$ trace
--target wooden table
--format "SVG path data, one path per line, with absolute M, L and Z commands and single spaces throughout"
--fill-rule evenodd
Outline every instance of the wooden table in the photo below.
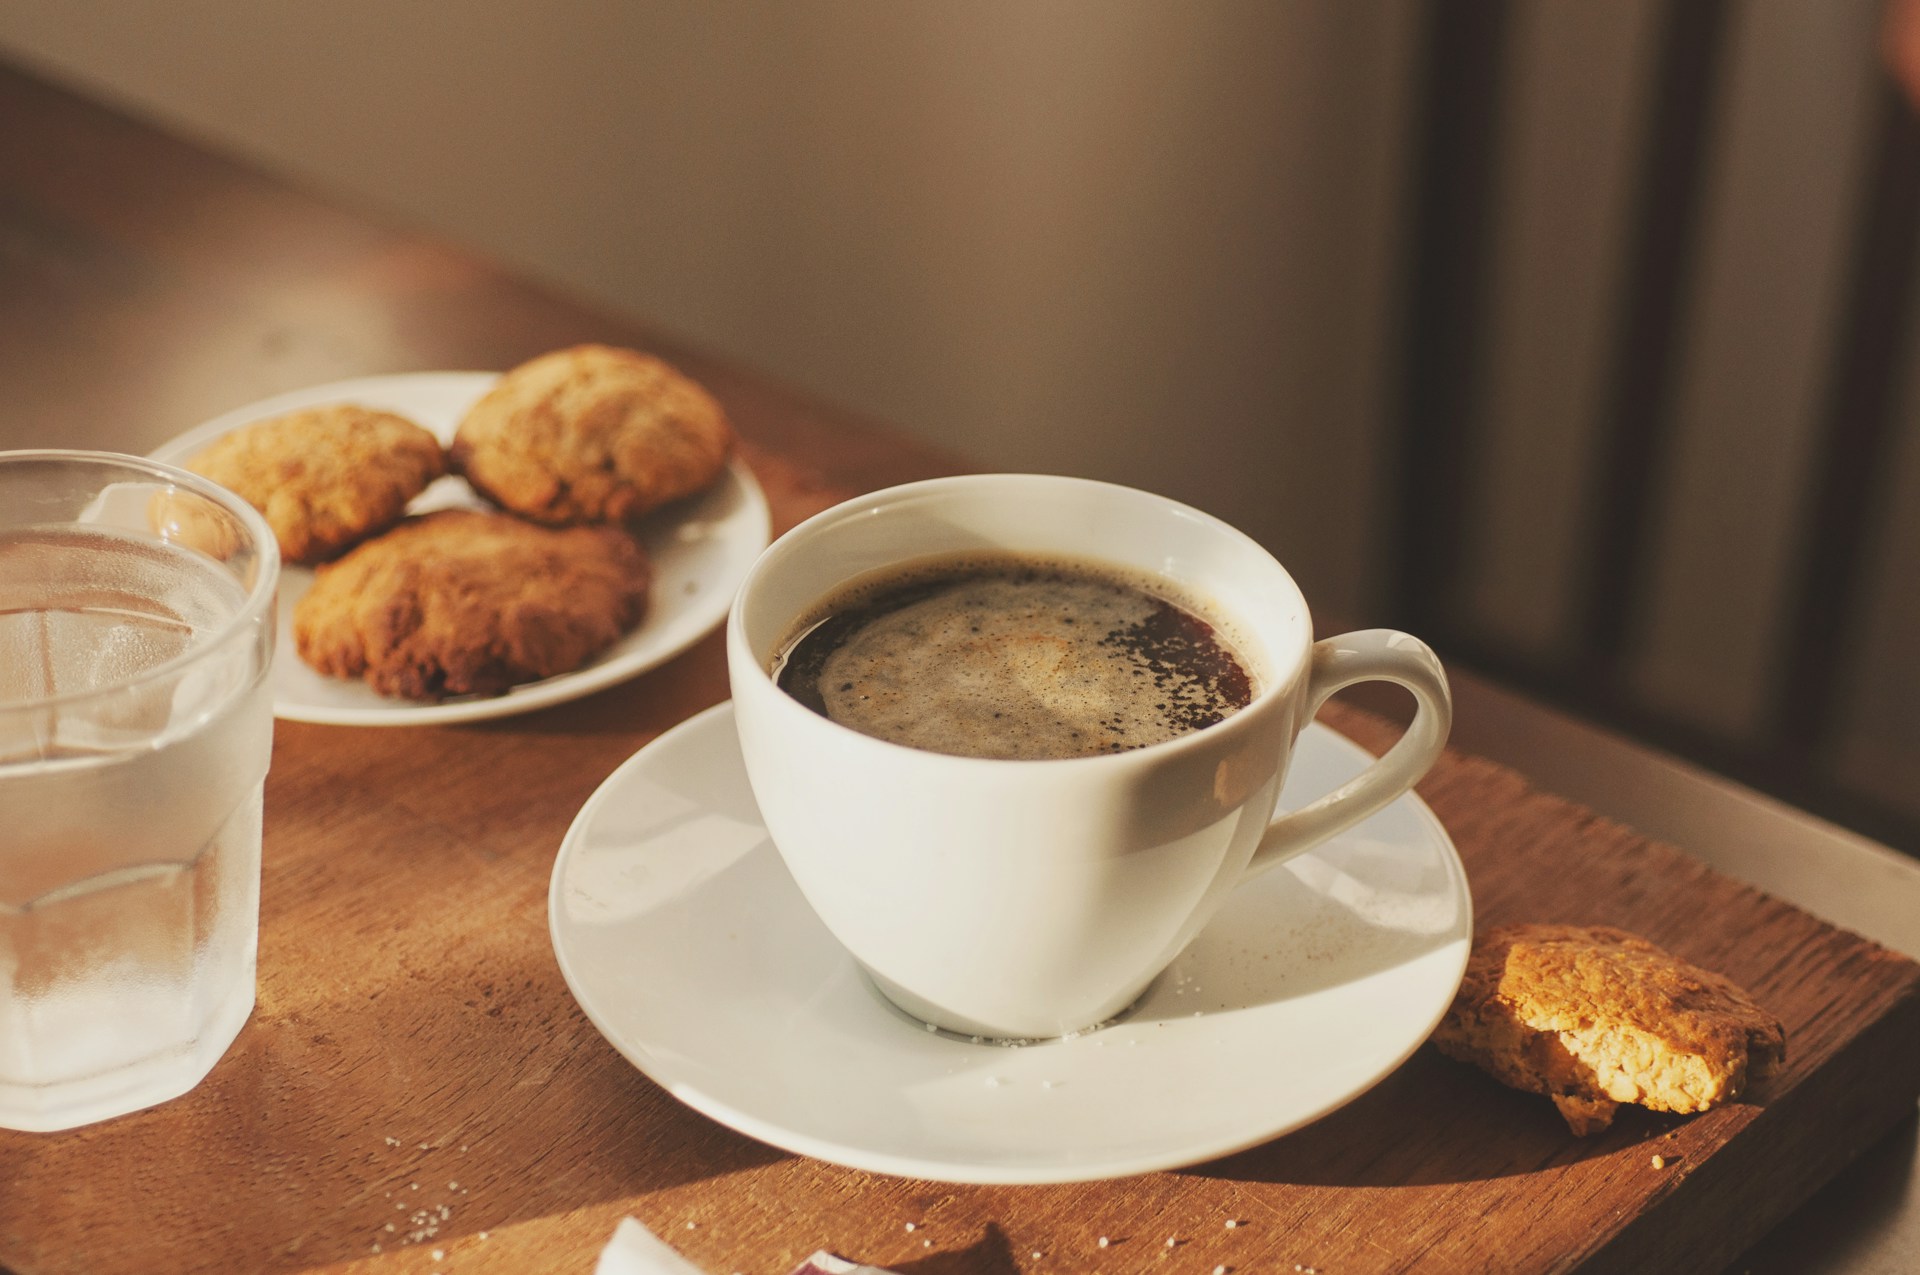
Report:
M 1915 1066 L 1920 986 L 1902 963 L 1461 751 L 1423 789 L 1461 843 L 1485 919 L 1509 919 L 1536 876 L 1557 880 L 1525 905 L 1572 914 L 1607 881 L 1538 868 L 1573 837 L 1598 871 L 1645 875 L 1632 915 L 1669 941 L 1700 945 L 1781 1000 L 1809 1041 L 1834 1025 L 1870 1025 L 1774 1097 L 1683 1123 L 1628 1116 L 1608 1138 L 1575 1145 L 1539 1105 L 1425 1053 L 1361 1102 L 1302 1134 L 1191 1172 L 1056 1188 L 973 1188 L 882 1178 L 789 1156 L 681 1108 L 595 1035 L 566 992 L 546 942 L 545 881 L 566 823 L 599 782 L 638 746 L 726 694 L 717 635 L 660 669 L 574 705 L 467 728 L 379 731 L 279 723 L 267 796 L 259 1009 L 211 1078 L 183 1100 L 63 1135 L 0 1134 L 0 1265 L 22 1274 L 140 1270 L 585 1271 L 621 1216 L 639 1216 L 712 1270 L 782 1271 L 818 1245 L 910 1272 L 1271 1269 L 1693 1269 L 1724 1262 L 1869 1144 L 1850 1186 L 1800 1211 L 1735 1269 L 1897 1268 L 1920 1251 L 1904 1170 L 1913 1161 L 1912 1097 L 1844 1102 L 1884 1065 Z M 852 493 L 960 467 L 957 461 L 637 325 L 524 284 L 466 253 L 372 223 L 25 76 L 0 69 L 0 447 L 63 445 L 143 452 L 204 418 L 267 394 L 351 375 L 444 368 L 497 368 L 575 340 L 606 340 L 658 351 L 713 388 L 738 426 L 781 528 Z M 1919 951 L 1920 873 L 1842 835 L 1463 677 L 1458 742 L 1513 760 L 1606 809 L 1634 818 L 1632 793 L 1656 792 L 1646 817 L 1702 820 L 1720 866 Z M 1782 926 L 1799 957 L 1786 963 L 1738 943 L 1743 927 Z M 1376 718 L 1337 708 L 1334 722 L 1374 746 L 1390 735 Z M 1647 1144 L 1674 1147 L 1680 1169 L 1663 1181 L 1641 1173 Z M 1819 1129 L 1781 1158 L 1779 1128 Z M 1095 1234 L 1123 1239 L 1103 1257 Z M 1627 1210 L 1636 1224 L 1593 1223 Z

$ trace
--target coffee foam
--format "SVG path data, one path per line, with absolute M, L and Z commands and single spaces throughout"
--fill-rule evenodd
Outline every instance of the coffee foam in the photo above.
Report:
M 1216 686 L 1160 658 L 1197 629 L 1189 613 L 1183 632 L 1166 636 L 1170 602 L 1145 590 L 1148 580 L 1121 569 L 1009 556 L 931 564 L 860 584 L 835 596 L 832 609 L 843 611 L 874 603 L 905 587 L 953 576 L 929 595 L 866 620 L 823 662 L 816 683 L 826 716 L 860 732 L 931 752 L 1013 759 L 1054 758 L 1127 750 L 1169 740 L 1236 711 Z

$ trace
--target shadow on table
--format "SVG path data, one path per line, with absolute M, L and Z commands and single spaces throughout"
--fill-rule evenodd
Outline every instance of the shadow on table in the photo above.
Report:
M 1920 1116 L 1910 1115 L 1855 1159 L 1790 1216 L 1765 1235 L 1727 1269 L 1759 1275 L 1866 1269 L 1867 1257 L 1885 1244 L 1886 1233 L 1898 1227 L 1903 1209 L 1915 1195 L 1914 1174 L 1916 1158 L 1920 1158 Z
M 430 970 L 382 966 L 377 995 L 349 985 L 357 972 L 343 955 L 304 998 L 278 978 L 264 979 L 262 1005 L 211 1077 L 184 1099 L 35 1144 L 34 1175 L 52 1183 L 79 1178 L 81 1163 L 126 1163 L 133 1186 L 108 1205 L 84 1195 L 49 1194 L 54 1213 L 72 1209 L 94 1234 L 138 1235 L 154 1269 L 302 1269 L 412 1244 L 449 1244 L 471 1234 L 757 1169 L 793 1157 L 714 1123 L 674 1099 L 606 1044 L 567 993 L 552 957 L 521 944 L 469 941 Z M 237 1183 L 251 1183 L 259 1206 L 235 1214 L 223 1205 Z M 48 1224 L 71 1232 L 82 1224 L 78 1216 Z
M 1012 1275 L 1021 1268 L 1014 1259 L 1008 1240 L 998 1225 L 989 1223 L 981 1239 L 966 1248 L 931 1254 L 925 1257 L 894 1265 L 889 1269 L 897 1275 Z
M 1371 1091 L 1320 1121 L 1270 1143 L 1183 1172 L 1195 1176 L 1233 1181 L 1338 1187 L 1424 1186 L 1503 1179 L 1571 1165 L 1663 1136 L 1680 1120 L 1624 1106 L 1610 1131 L 1585 1138 L 1573 1137 L 1548 1100 L 1501 1086 L 1470 1067 L 1444 1058 L 1428 1045 Z

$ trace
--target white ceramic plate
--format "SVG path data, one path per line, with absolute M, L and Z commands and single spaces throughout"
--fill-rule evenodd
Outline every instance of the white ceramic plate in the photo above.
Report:
M 627 1059 L 678 1099 L 742 1133 L 792 1151 L 878 1173 L 971 1183 L 1043 1183 L 1114 1177 L 1202 1162 L 1263 1142 L 1335 1110 L 1393 1071 L 1422 1043 L 1448 1006 L 1466 965 L 1472 914 L 1464 873 L 1448 837 L 1426 806 L 1411 795 L 1312 853 L 1252 879 L 1121 1023 L 1068 1039 L 1012 1048 L 930 1033 L 882 1001 L 807 906 L 764 831 L 740 761 L 730 704 L 722 704 L 663 735 L 617 769 L 585 805 L 562 842 L 550 886 L 550 932 L 564 978 L 591 1021 Z M 1302 736 L 1282 804 L 1297 805 L 1355 775 L 1371 758 L 1344 737 L 1316 724 Z
M 764 495 L 748 469 L 736 459 L 713 489 L 641 522 L 637 529 L 656 569 L 648 610 L 640 625 L 596 659 L 574 672 L 515 687 L 502 696 L 417 703 L 382 698 L 362 683 L 322 676 L 299 660 L 292 643 L 291 609 L 312 583 L 311 569 L 287 565 L 281 576 L 274 675 L 275 715 L 291 720 L 361 726 L 441 724 L 506 716 L 564 702 L 627 680 L 670 659 L 713 629 L 725 616 L 739 582 L 769 539 L 770 519 Z M 337 382 L 286 393 L 236 409 L 176 437 L 151 453 L 154 459 L 179 464 L 223 434 L 259 419 L 321 404 L 347 402 L 392 411 L 412 419 L 447 442 L 467 410 L 498 378 L 494 372 L 440 372 L 383 376 Z M 461 479 L 449 477 L 434 483 L 411 504 L 411 512 L 458 506 L 485 507 Z

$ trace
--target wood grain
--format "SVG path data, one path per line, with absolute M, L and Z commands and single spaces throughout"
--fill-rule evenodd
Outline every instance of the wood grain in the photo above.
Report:
M 888 1179 L 792 1156 L 737 1135 L 679 1105 L 622 1061 L 574 1007 L 554 963 L 546 932 L 545 891 L 554 853 L 581 802 L 632 749 L 724 695 L 723 652 L 712 637 L 669 666 L 577 705 L 463 729 L 381 731 L 280 723 L 269 785 L 258 1010 L 227 1059 L 188 1098 L 105 1125 L 54 1136 L 0 1135 L 0 1261 L 29 1273 L 256 1269 L 585 1270 L 621 1215 L 635 1214 L 710 1270 L 783 1271 L 818 1245 L 913 1272 L 1137 1269 L 1148 1255 L 1172 1269 L 1474 1270 L 1643 1269 L 1708 1269 L 1730 1257 L 1914 1104 L 1920 1070 L 1920 969 L 1528 785 L 1513 771 L 1450 754 L 1422 787 L 1467 861 L 1481 923 L 1536 919 L 1624 924 L 1744 983 L 1788 1023 L 1792 1053 L 1786 1073 L 1750 1101 L 1685 1121 L 1628 1111 L 1606 1136 L 1573 1140 L 1550 1107 L 1426 1051 L 1358 1102 L 1303 1132 L 1210 1166 L 1107 1183 L 1035 1188 L 961 1187 Z M 784 526 L 820 495 L 770 458 L 758 468 Z M 1378 751 L 1392 734 L 1380 720 L 1335 706 L 1328 720 Z
M 582 801 L 634 749 L 726 693 L 717 634 L 666 666 L 579 703 L 497 722 L 439 729 L 367 730 L 279 723 L 268 785 L 258 1008 L 227 1058 L 185 1099 L 99 1126 L 56 1135 L 0 1134 L 0 1264 L 20 1274 L 224 1271 L 585 1271 L 621 1216 L 636 1215 L 710 1271 L 782 1272 L 818 1246 L 917 1275 L 1018 1271 L 1425 1271 L 1694 1270 L 1727 1261 L 1881 1131 L 1911 1112 L 1920 1082 L 1920 968 L 1532 787 L 1491 762 L 1450 753 L 1421 788 L 1462 849 L 1482 923 L 1535 919 L 1624 924 L 1746 984 L 1789 1025 L 1789 1067 L 1749 1101 L 1685 1121 L 1629 1111 L 1601 1138 L 1572 1140 L 1549 1106 L 1427 1052 L 1320 1125 L 1215 1164 L 1112 1182 L 1033 1188 L 960 1187 L 879 1177 L 771 1150 L 685 1109 L 618 1058 L 567 996 L 547 939 L 544 896 L 555 850 Z M 0 75 L 0 370 L 10 389 L 0 446 L 81 444 L 143 450 L 212 414 L 264 394 L 355 374 L 448 367 L 497 367 L 570 340 L 603 339 L 660 351 L 712 386 L 740 427 L 781 528 L 856 491 L 946 470 L 956 462 L 647 330 L 531 288 L 452 248 L 384 229 L 22 76 Z M 1377 751 L 1392 733 L 1380 720 L 1334 705 L 1326 718 Z

